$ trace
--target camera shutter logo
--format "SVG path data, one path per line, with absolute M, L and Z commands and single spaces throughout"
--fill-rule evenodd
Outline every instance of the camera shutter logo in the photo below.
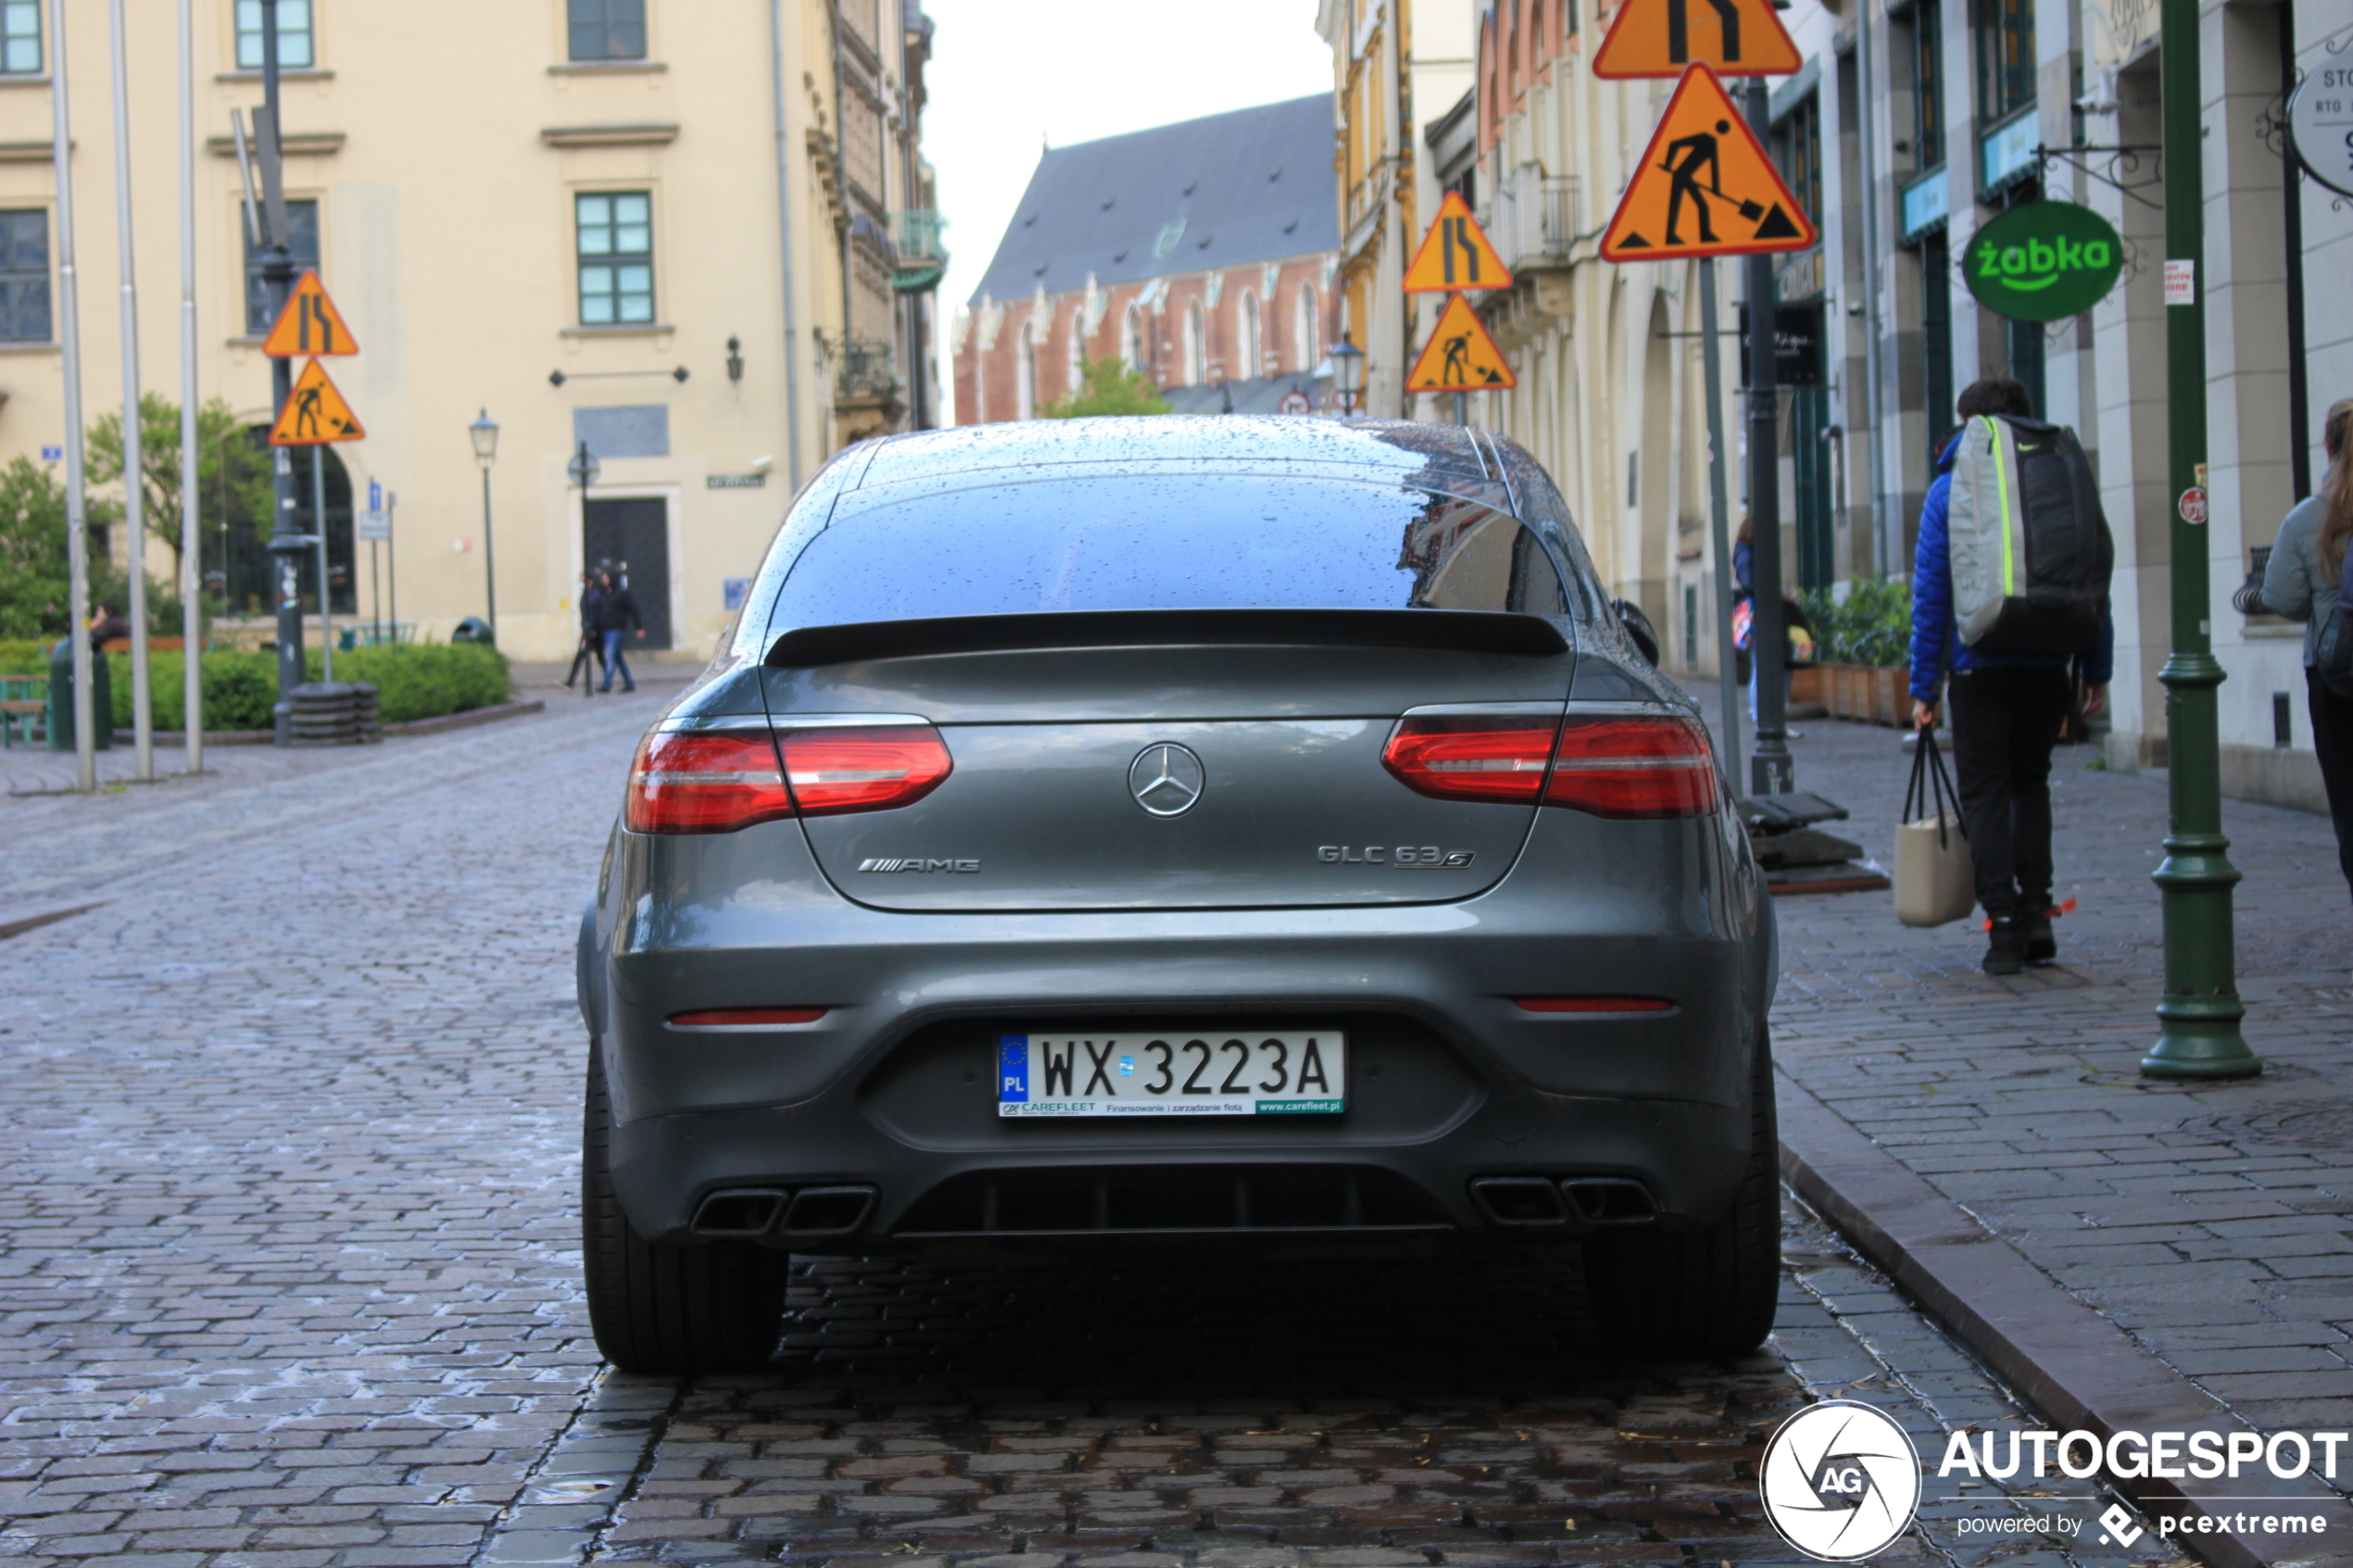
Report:
M 1769 1440 L 1760 1470 L 1759 1494 L 1768 1519 L 1791 1545 L 1810 1557 L 1831 1562 L 1860 1561 L 1883 1550 L 1909 1528 L 1919 1500 L 1922 1474 L 1918 1452 L 1903 1428 L 1877 1407 L 1855 1400 L 1829 1400 L 1813 1405 L 1784 1421 Z

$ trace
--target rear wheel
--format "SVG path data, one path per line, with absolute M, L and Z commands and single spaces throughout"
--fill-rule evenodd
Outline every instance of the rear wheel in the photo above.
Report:
M 623 1372 L 668 1375 L 758 1371 L 773 1358 L 781 1334 L 788 1260 L 785 1253 L 742 1242 L 681 1247 L 647 1242 L 633 1230 L 614 1191 L 607 1163 L 611 1123 L 610 1098 L 598 1054 L 592 1046 L 587 1078 L 582 1173 L 583 1254 L 589 1317 L 597 1345 L 608 1361 Z
M 1780 1229 L 1778 1141 L 1769 1038 L 1761 1029 L 1752 1066 L 1752 1144 L 1733 1204 L 1725 1217 L 1704 1229 L 1680 1233 L 1646 1230 L 1605 1231 L 1586 1241 L 1588 1289 L 1597 1325 L 1613 1343 L 1651 1352 L 1732 1360 L 1755 1351 L 1773 1327 L 1779 1288 Z

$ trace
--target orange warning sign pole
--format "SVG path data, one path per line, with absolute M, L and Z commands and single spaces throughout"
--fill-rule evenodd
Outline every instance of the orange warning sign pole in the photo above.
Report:
M 1625 0 L 1592 60 L 1595 76 L 1611 80 L 1679 77 L 1690 64 L 1706 64 L 1725 78 L 1793 74 L 1802 67 L 1802 56 L 1769 0 Z
M 1454 392 L 1458 395 L 1475 390 L 1510 390 L 1516 382 L 1503 353 L 1466 299 L 1459 294 L 1449 299 L 1408 377 L 1405 390 L 1416 393 Z
M 296 380 L 284 409 L 269 434 L 273 445 L 315 445 L 364 439 L 365 432 L 352 409 L 331 381 L 320 360 L 311 359 Z
M 359 347 L 342 316 L 329 297 L 315 270 L 305 272 L 294 288 L 261 347 L 266 357 L 280 358 L 357 355 Z
M 1762 143 L 1708 66 L 1694 63 L 1684 71 L 1604 235 L 1600 254 L 1606 262 L 1685 259 L 1808 249 L 1819 239 L 1814 223 L 1781 178 Z
M 1403 288 L 1407 294 L 1509 288 L 1514 278 L 1459 193 L 1447 192 L 1439 210 L 1404 274 Z

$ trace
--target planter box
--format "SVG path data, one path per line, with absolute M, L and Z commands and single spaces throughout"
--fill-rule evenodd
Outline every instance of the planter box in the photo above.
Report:
M 1908 670 L 1824 663 L 1793 671 L 1790 699 L 1792 706 L 1818 706 L 1832 718 L 1901 728 L 1909 718 Z

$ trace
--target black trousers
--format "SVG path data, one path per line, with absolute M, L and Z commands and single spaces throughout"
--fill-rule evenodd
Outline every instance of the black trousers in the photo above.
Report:
M 602 641 L 598 633 L 584 633 L 564 684 L 569 688 L 594 661 L 602 664 Z
M 2337 840 L 2340 868 L 2349 885 L 2353 887 L 2353 702 L 2336 696 L 2308 668 L 2308 697 L 2317 755 Z
M 1949 683 L 1955 775 L 1971 849 L 1979 902 L 1994 919 L 2031 916 L 2049 908 L 2053 875 L 2052 828 L 2049 780 L 2052 752 L 2072 697 L 2067 671 L 2052 668 L 1996 668 L 1955 673 Z

